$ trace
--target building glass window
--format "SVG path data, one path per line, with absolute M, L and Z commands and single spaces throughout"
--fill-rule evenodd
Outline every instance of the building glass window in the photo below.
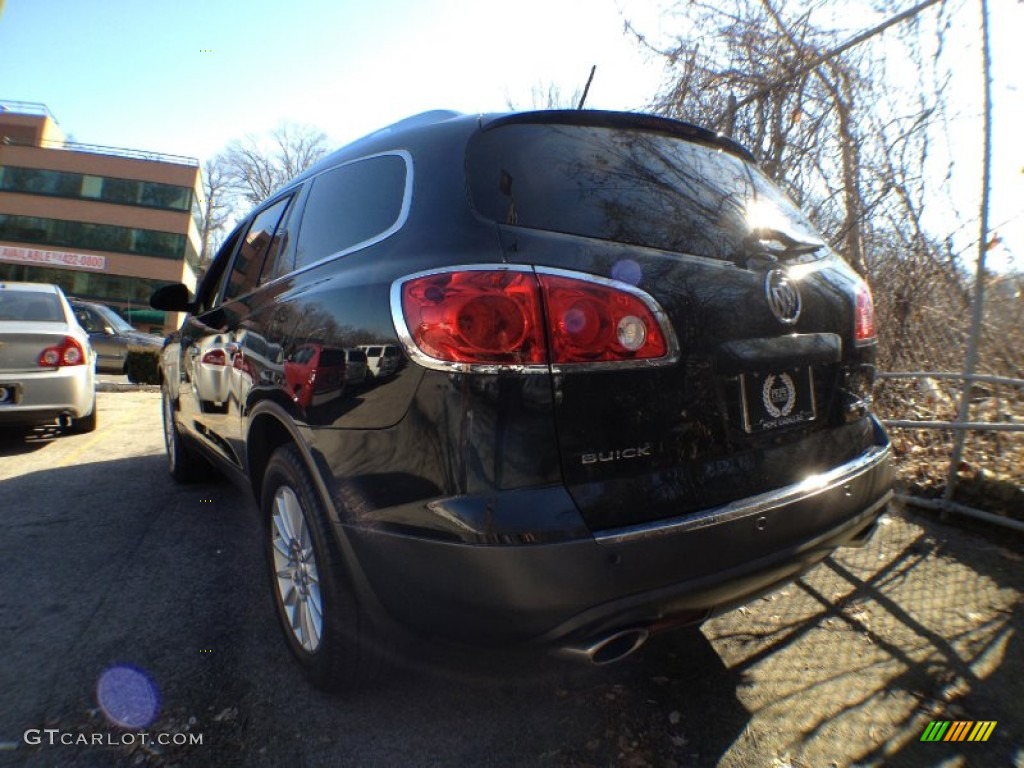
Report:
M 103 181 L 103 177 L 88 175 L 82 176 L 81 193 L 82 197 L 98 199 L 102 196 Z
M 0 240 L 29 243 L 46 246 L 56 246 L 125 253 L 163 258 L 180 259 L 186 257 L 186 235 L 148 230 L 82 222 L 0 214 Z
M 60 171 L 7 166 L 0 169 L 0 190 L 10 192 L 56 196 L 69 198 L 98 200 L 118 204 L 149 207 L 167 210 L 188 211 L 192 208 L 192 188 L 162 183 L 99 176 Z
M 0 280 L 11 282 L 39 282 L 59 285 L 68 296 L 105 303 L 121 304 L 137 308 L 149 308 L 149 298 L 155 290 L 171 283 L 163 281 L 92 272 L 0 262 Z

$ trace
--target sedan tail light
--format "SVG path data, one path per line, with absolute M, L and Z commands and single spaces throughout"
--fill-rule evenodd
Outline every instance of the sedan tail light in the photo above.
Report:
M 224 349 L 210 349 L 201 358 L 201 363 L 213 366 L 226 366 L 228 363 L 227 355 Z
M 658 364 L 674 361 L 675 338 L 654 298 L 628 284 L 578 273 L 522 267 L 496 267 L 492 268 L 464 268 L 413 276 L 397 282 L 392 291 L 392 308 L 396 325 L 412 356 L 425 366 L 446 370 L 475 370 L 513 368 L 526 372 L 546 372 L 549 365 L 603 367 Z
M 876 337 L 875 315 L 872 295 L 869 286 L 861 280 L 857 285 L 855 316 L 855 340 L 857 344 L 867 344 L 873 342 Z
M 65 336 L 60 344 L 45 348 L 40 354 L 36 364 L 40 367 L 49 368 L 58 368 L 68 366 L 84 365 L 87 360 L 84 348 L 78 341 L 71 337 Z

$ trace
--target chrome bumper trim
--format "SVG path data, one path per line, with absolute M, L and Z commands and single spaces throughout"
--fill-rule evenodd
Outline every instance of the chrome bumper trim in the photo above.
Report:
M 693 514 L 597 532 L 593 536 L 597 542 L 605 544 L 616 544 L 675 534 L 727 523 L 763 513 L 834 490 L 855 481 L 887 460 L 891 452 L 890 446 L 886 445 L 873 447 L 853 460 L 829 471 L 811 476 L 801 482 L 759 495 Z M 875 502 L 871 507 L 876 508 L 889 500 L 891 492 L 880 502 Z

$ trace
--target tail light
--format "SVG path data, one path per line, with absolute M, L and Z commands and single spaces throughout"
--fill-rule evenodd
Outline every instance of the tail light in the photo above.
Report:
M 652 309 L 640 296 L 617 287 L 569 277 L 544 274 L 539 276 L 547 309 L 552 362 L 558 364 L 569 363 L 610 362 L 659 359 L 666 356 L 668 349 L 665 334 Z
M 392 292 L 392 307 L 397 327 L 412 355 L 429 368 L 466 370 L 513 367 L 526 372 L 547 371 L 549 365 L 586 365 L 597 367 L 658 364 L 674 360 L 674 337 L 654 299 L 631 285 L 575 273 L 514 267 L 510 268 L 460 269 L 410 277 L 396 283 Z
M 81 344 L 73 338 L 65 336 L 60 344 L 48 347 L 41 352 L 37 362 L 38 367 L 53 368 L 82 365 L 86 364 L 86 356 L 85 351 Z
M 874 306 L 871 291 L 867 284 L 861 281 L 857 285 L 855 316 L 855 340 L 857 344 L 866 344 L 875 340 L 876 335 Z
M 215 366 L 227 366 L 227 356 L 225 351 L 221 349 L 213 349 L 208 351 L 202 356 L 201 361 L 204 364 Z

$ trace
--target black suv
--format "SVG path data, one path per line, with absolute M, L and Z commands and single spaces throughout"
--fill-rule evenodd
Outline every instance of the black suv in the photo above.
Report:
M 610 662 L 636 650 L 652 633 L 694 623 L 796 577 L 841 545 L 864 543 L 891 497 L 888 439 L 869 409 L 876 345 L 871 293 L 741 146 L 702 128 L 655 116 L 591 111 L 556 111 L 480 116 L 433 112 L 403 121 L 343 148 L 290 182 L 247 217 L 227 239 L 193 299 L 181 285 L 154 294 L 153 307 L 191 313 L 162 354 L 163 408 L 171 474 L 187 482 L 209 461 L 250 487 L 261 509 L 271 585 L 289 646 L 316 685 L 336 688 L 361 676 L 366 653 L 397 637 L 429 636 L 479 644 L 533 643 L 594 663 Z M 302 347 L 349 348 L 393 344 L 406 358 L 393 376 L 318 401 L 298 397 L 281 368 Z M 214 351 L 229 375 L 223 403 L 203 392 L 199 368 Z M 241 339 L 255 333 L 280 349 L 280 355 L 249 356 Z

